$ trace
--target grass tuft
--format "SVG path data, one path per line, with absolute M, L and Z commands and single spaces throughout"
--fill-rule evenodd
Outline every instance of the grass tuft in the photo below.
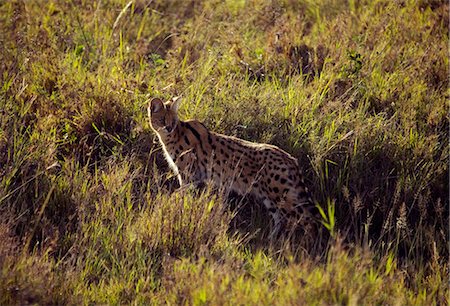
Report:
M 441 1 L 286 1 L 160 1 L 32 1 L 14 0 L 0 3 L 0 215 L 0 304 L 162 304 L 448 304 L 449 208 L 449 119 L 448 40 L 449 4 Z M 267 239 L 269 226 L 267 212 L 251 199 L 235 199 L 211 190 L 176 190 L 176 179 L 169 170 L 146 117 L 146 101 L 152 96 L 167 97 L 182 95 L 181 119 L 197 118 L 212 130 L 252 141 L 274 144 L 296 156 L 323 215 L 323 234 L 311 242 L 299 233 L 291 233 L 276 240 Z

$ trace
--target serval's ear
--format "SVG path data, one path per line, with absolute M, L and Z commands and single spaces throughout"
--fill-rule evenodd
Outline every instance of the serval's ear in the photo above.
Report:
M 162 100 L 158 98 L 153 98 L 149 104 L 149 110 L 150 110 L 152 114 L 158 112 L 164 108 L 164 104 Z
M 178 109 L 182 99 L 181 100 L 181 96 L 177 96 L 177 97 L 172 98 L 171 103 L 170 101 L 171 108 L 173 111 L 177 113 L 178 111 Z

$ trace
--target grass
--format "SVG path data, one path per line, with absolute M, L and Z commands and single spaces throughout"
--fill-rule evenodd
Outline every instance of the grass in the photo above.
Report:
M 448 304 L 449 178 L 448 3 L 430 0 L 412 1 L 215 1 L 26 1 L 12 0 L 0 4 L 0 163 L 0 304 L 282 304 L 416 304 L 421 305 Z M 259 142 L 275 144 L 297 157 L 323 214 L 323 239 L 315 244 L 297 235 L 268 240 L 269 219 L 263 208 L 249 200 L 232 199 L 207 189 L 178 191 L 146 118 L 146 101 L 153 96 L 167 98 L 182 94 L 181 117 L 201 120 L 212 130 Z

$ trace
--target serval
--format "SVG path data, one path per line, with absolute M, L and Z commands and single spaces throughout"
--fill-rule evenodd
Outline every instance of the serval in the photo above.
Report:
M 262 202 L 273 219 L 274 225 L 270 236 L 276 235 L 279 231 L 282 224 L 311 224 L 317 221 L 318 211 L 312 200 L 301 173 L 297 160 L 288 153 L 273 145 L 249 142 L 235 137 L 224 135 L 208 130 L 203 124 L 196 120 L 182 121 L 178 119 L 179 96 L 165 102 L 158 98 L 153 98 L 148 105 L 148 111 L 151 127 L 156 133 L 162 146 L 166 160 L 178 178 L 180 185 L 193 184 L 197 185 L 212 181 L 214 186 L 227 188 L 242 196 L 250 195 L 256 200 Z

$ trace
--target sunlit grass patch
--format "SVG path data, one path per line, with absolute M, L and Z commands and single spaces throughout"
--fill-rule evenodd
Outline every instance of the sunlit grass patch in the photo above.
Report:
M 448 3 L 430 0 L 412 1 L 201 1 L 16 1 L 0 4 L 0 242 L 0 304 L 79 304 L 181 303 L 192 304 L 448 304 L 448 170 L 449 140 L 448 91 Z M 270 225 L 263 209 L 247 198 L 238 204 L 215 190 L 178 189 L 147 122 L 146 101 L 153 96 L 168 98 L 180 95 L 184 99 L 180 111 L 181 119 L 199 119 L 211 130 L 249 140 L 275 144 L 298 158 L 307 182 L 323 212 L 324 231 L 331 237 L 319 247 L 299 243 L 299 236 L 268 242 L 266 232 Z

